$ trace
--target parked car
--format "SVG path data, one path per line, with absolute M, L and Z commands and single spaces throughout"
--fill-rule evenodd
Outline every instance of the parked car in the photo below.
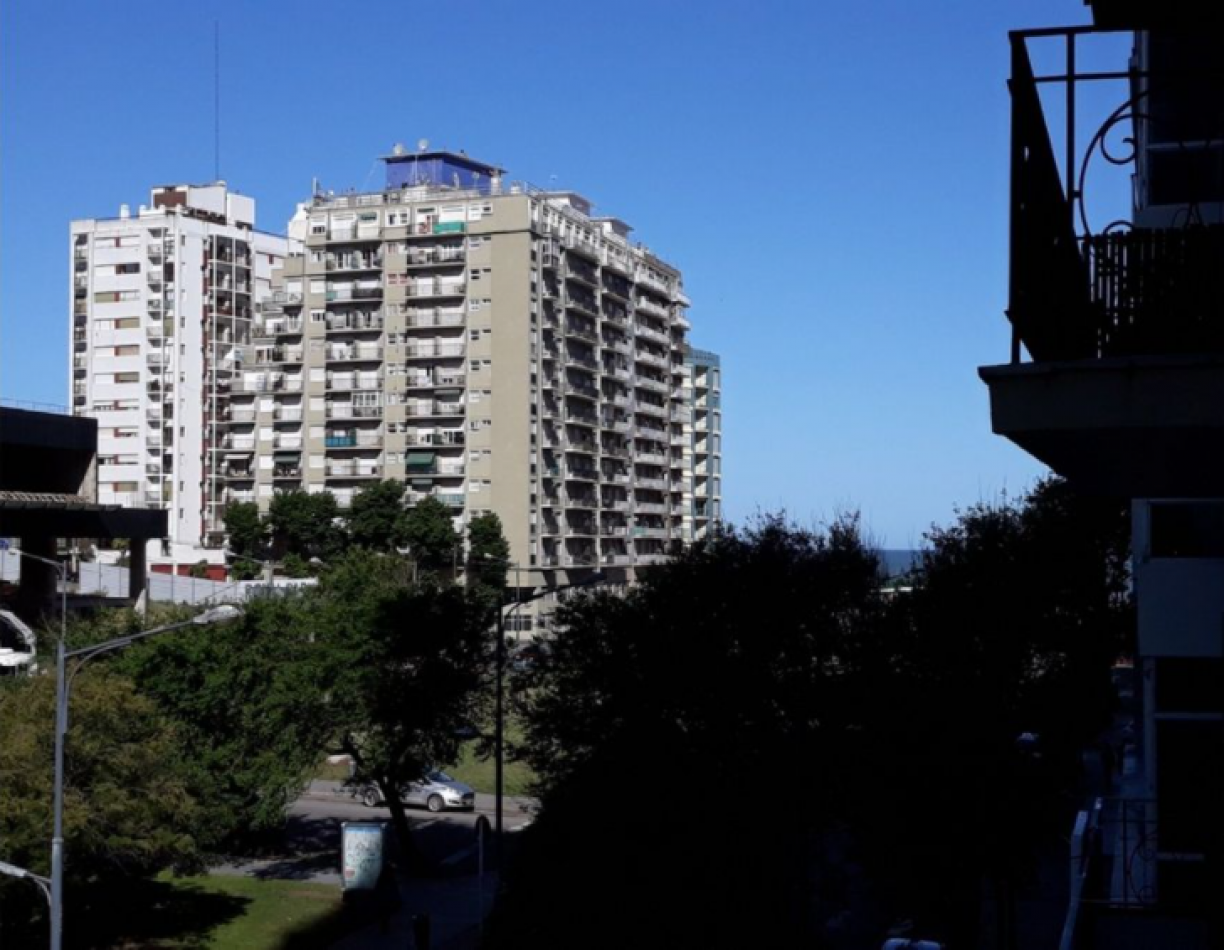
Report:
M 405 786 L 401 792 L 400 799 L 406 805 L 422 806 L 435 813 L 448 808 L 474 810 L 474 792 L 469 786 L 452 778 L 441 770 L 431 770 L 420 780 Z M 357 790 L 356 794 L 367 807 L 376 807 L 385 805 L 381 792 L 374 785 L 366 785 Z

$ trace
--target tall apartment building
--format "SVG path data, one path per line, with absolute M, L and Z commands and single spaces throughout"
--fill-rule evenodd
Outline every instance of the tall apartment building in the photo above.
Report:
M 399 148 L 386 159 L 386 188 L 372 194 L 316 195 L 289 226 L 304 248 L 288 258 L 275 293 L 258 318 L 241 379 L 230 404 L 226 452 L 227 499 L 267 502 L 281 490 L 332 491 L 343 507 L 373 478 L 405 479 L 410 504 L 432 495 L 452 508 L 458 525 L 487 510 L 499 514 L 516 563 L 560 583 L 601 566 L 612 580 L 629 580 L 634 569 L 661 559 L 684 535 L 691 476 L 686 468 L 688 410 L 684 388 L 688 306 L 679 271 L 629 239 L 631 227 L 616 218 L 596 216 L 582 196 L 509 183 L 500 168 L 440 150 L 409 154 Z
M 689 347 L 686 352 L 685 367 L 685 383 L 688 406 L 686 458 L 690 481 L 686 501 L 686 540 L 699 540 L 721 521 L 721 460 L 722 454 L 721 361 L 718 355 L 709 351 Z
M 1132 568 L 1137 614 L 1137 720 L 1115 797 L 1099 799 L 1078 816 L 1072 843 L 1070 903 L 1060 948 L 1178 947 L 1183 950 L 1221 946 L 1220 892 L 1224 879 L 1224 327 L 1224 124 L 1219 13 L 1207 7 L 1126 0 L 1091 0 L 1095 26 L 1012 34 L 1012 205 L 1009 319 L 1013 327 L 1012 362 L 979 370 L 990 390 L 993 428 L 1086 491 L 1132 500 Z M 1117 31 L 1132 36 L 1132 54 L 1095 70 L 1088 65 L 1097 35 Z M 1036 75 L 1033 62 L 1066 64 L 1067 74 Z M 1106 107 L 1098 133 L 1083 135 L 1094 106 Z M 1098 210 L 1130 200 L 1126 222 Z M 1054 104 L 1055 123 L 1046 124 L 1045 106 Z M 1110 178 L 1119 165 L 1126 177 Z
M 271 272 L 284 264 L 287 239 L 255 231 L 255 203 L 219 182 L 201 186 L 179 185 L 152 189 L 150 204 L 133 216 L 125 204 L 117 218 L 77 220 L 71 224 L 71 404 L 74 413 L 98 419 L 98 502 L 169 510 L 169 551 L 159 544 L 149 552 L 151 560 L 187 564 L 203 558 L 216 558 L 222 499 L 216 473 L 225 463 L 221 442 L 232 382 L 240 372 L 239 352 L 249 342 L 256 304 L 270 293 Z

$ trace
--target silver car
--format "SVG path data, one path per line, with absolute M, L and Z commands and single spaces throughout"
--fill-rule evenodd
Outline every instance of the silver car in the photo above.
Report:
M 431 770 L 420 780 L 406 786 L 401 793 L 401 800 L 404 804 L 422 806 L 434 813 L 450 808 L 469 810 L 474 810 L 474 792 L 469 786 L 452 778 L 441 770 Z M 374 785 L 366 785 L 360 791 L 361 800 L 367 807 L 377 807 L 385 804 L 380 791 Z

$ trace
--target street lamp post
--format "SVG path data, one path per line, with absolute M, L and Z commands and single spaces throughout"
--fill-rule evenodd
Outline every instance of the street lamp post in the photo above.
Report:
M 135 633 L 71 651 L 66 649 L 65 632 L 63 627 L 57 649 L 53 816 L 52 860 L 50 884 L 51 920 L 51 950 L 61 950 L 62 942 L 64 854 L 63 849 L 64 750 L 68 723 L 68 713 L 71 678 L 66 675 L 67 660 L 74 659 L 79 661 L 72 674 L 78 672 L 85 663 L 96 656 L 126 648 L 132 644 L 154 636 L 193 626 L 202 626 L 233 619 L 240 615 L 240 611 L 231 605 L 223 605 L 210 609 L 190 620 Z
M 504 844 L 503 840 L 504 822 L 504 738 L 505 716 L 504 706 L 505 636 L 506 621 L 519 607 L 548 595 L 600 583 L 604 580 L 603 572 L 595 571 L 592 575 L 580 582 L 537 590 L 525 597 L 521 596 L 520 589 L 516 587 L 514 603 L 504 610 L 499 605 L 495 661 L 496 666 L 495 687 L 495 827 L 497 862 L 499 870 L 503 867 Z M 517 565 L 509 564 L 517 569 Z
M 27 879 L 33 881 L 42 893 L 50 908 L 51 902 L 50 879 L 3 861 L 0 861 L 0 875 L 4 875 L 18 879 Z
M 54 754 L 54 772 L 56 780 L 53 814 L 52 859 L 52 876 L 50 880 L 50 937 L 52 950 L 57 950 L 61 947 L 62 909 L 62 791 L 60 784 L 63 768 L 63 747 L 60 716 L 57 698 L 56 734 Z M 66 564 L 13 548 L 13 554 L 48 565 L 55 569 L 59 578 L 61 600 L 60 609 L 60 629 L 56 652 L 56 670 L 57 696 L 64 677 L 66 658 L 67 589 Z M 55 872 L 58 866 L 60 873 Z

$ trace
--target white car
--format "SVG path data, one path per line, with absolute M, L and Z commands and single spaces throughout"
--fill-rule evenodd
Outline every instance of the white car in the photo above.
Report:
M 469 786 L 452 778 L 441 770 L 430 770 L 422 779 L 407 786 L 401 792 L 401 800 L 404 804 L 422 806 L 435 814 L 449 808 L 467 810 L 474 810 L 474 792 Z M 380 791 L 374 785 L 367 785 L 358 790 L 361 800 L 367 807 L 378 807 L 385 804 Z

